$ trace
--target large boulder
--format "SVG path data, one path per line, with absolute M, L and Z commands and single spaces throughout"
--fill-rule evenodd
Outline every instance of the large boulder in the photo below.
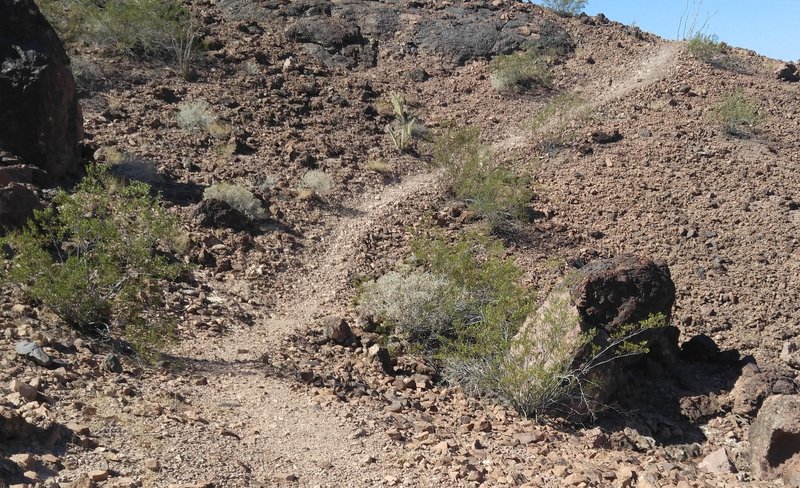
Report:
M 69 59 L 59 38 L 32 0 L 0 0 L 0 100 L 0 118 L 3 122 L 0 132 L 0 148 L 47 172 L 49 182 L 54 182 L 67 175 L 78 171 L 80 166 L 80 152 L 79 143 L 83 136 L 82 118 L 77 98 L 75 82 L 69 68 Z
M 751 463 L 752 471 L 759 480 L 773 480 L 783 477 L 785 482 L 789 482 L 788 486 L 798 487 L 800 462 L 800 395 L 774 395 L 765 400 L 757 417 L 751 426 L 749 434 Z
M 596 387 L 588 394 L 587 403 L 601 406 L 611 400 L 620 383 L 623 366 L 642 358 L 638 355 L 612 360 L 620 349 L 612 347 L 622 337 L 626 337 L 626 343 L 647 344 L 649 357 L 662 363 L 673 364 L 678 358 L 678 329 L 668 324 L 675 298 L 675 288 L 667 264 L 631 257 L 620 257 L 614 259 L 595 261 L 565 277 L 536 312 L 529 317 L 517 337 L 518 347 L 511 351 L 513 356 L 522 354 L 526 367 L 549 367 L 568 364 L 577 371 L 587 364 L 603 363 L 603 367 L 583 369 L 590 376 L 583 379 Z M 637 328 L 638 324 L 657 314 L 663 315 L 666 321 L 647 328 Z M 586 344 L 586 337 L 592 338 L 592 343 Z

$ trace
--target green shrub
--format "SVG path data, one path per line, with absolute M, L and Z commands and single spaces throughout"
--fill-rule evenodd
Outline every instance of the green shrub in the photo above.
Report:
M 177 117 L 178 125 L 185 130 L 190 131 L 205 130 L 211 132 L 216 130 L 218 118 L 208 102 L 204 100 L 196 100 L 198 101 L 186 102 L 179 105 L 179 110 Z
M 734 136 L 744 136 L 760 122 L 761 118 L 752 102 L 745 97 L 742 93 L 738 92 L 724 98 L 711 112 L 712 117 L 723 129 L 727 133 Z
M 393 272 L 363 286 L 358 299 L 359 310 L 382 321 L 384 331 L 408 342 L 441 365 L 443 361 L 452 356 L 483 356 L 489 354 L 515 334 L 530 309 L 531 300 L 526 290 L 517 283 L 521 274 L 511 261 L 505 258 L 505 250 L 499 241 L 475 235 L 469 235 L 460 241 L 452 244 L 440 239 L 416 241 L 413 246 L 416 267 L 402 271 Z
M 522 274 L 498 240 L 474 235 L 469 235 L 453 243 L 439 239 L 415 241 L 412 246 L 414 257 L 410 265 L 363 284 L 357 299 L 358 312 L 379 321 L 379 330 L 389 343 L 398 341 L 412 351 L 420 352 L 448 383 L 461 385 L 468 393 L 493 397 L 527 416 L 552 415 L 593 415 L 605 406 L 599 400 L 609 378 L 607 373 L 612 362 L 648 352 L 640 334 L 648 329 L 665 325 L 663 317 L 657 316 L 637 324 L 622 327 L 610 337 L 604 333 L 579 333 L 579 317 L 570 303 L 569 292 L 564 288 L 561 293 L 555 293 L 539 313 L 531 314 L 533 303 L 532 293 L 519 283 Z
M 551 78 L 547 61 L 541 54 L 534 50 L 527 51 L 497 56 L 489 63 L 490 78 L 493 88 L 500 92 L 510 92 L 527 90 L 537 86 L 550 86 Z
M 227 203 L 233 208 L 238 210 L 250 219 L 255 221 L 267 219 L 267 214 L 260 200 L 255 197 L 252 192 L 239 185 L 227 183 L 218 183 L 210 186 L 205 189 L 203 193 L 203 199 L 211 199 L 223 201 Z
M 450 129 L 441 135 L 434 146 L 433 153 L 434 163 L 445 168 L 446 183 L 454 196 L 464 201 L 477 218 L 485 220 L 496 230 L 523 218 L 526 213 L 526 206 L 532 198 L 527 180 L 516 175 L 496 162 L 490 149 L 479 142 L 480 132 L 477 128 Z
M 582 12 L 588 2 L 585 0 L 542 0 L 542 5 L 553 10 L 560 15 L 565 16 L 569 16 L 576 15 Z
M 728 49 L 726 44 L 719 41 L 717 36 L 703 33 L 697 33 L 688 39 L 688 50 L 693 56 L 707 63 L 713 63 L 726 53 Z
M 37 212 L 25 230 L 11 233 L 1 240 L 2 246 L 11 252 L 4 280 L 18 287 L 31 299 L 42 303 L 68 325 L 82 332 L 107 339 L 118 336 L 130 341 L 142 356 L 159 350 L 171 335 L 173 325 L 164 312 L 160 282 L 165 279 L 175 279 L 184 269 L 167 256 L 178 246 L 179 233 L 177 221 L 164 210 L 158 198 L 150 196 L 150 188 L 142 183 L 125 184 L 111 176 L 103 166 L 88 167 L 88 174 L 71 195 L 63 191 L 55 195 L 52 208 Z

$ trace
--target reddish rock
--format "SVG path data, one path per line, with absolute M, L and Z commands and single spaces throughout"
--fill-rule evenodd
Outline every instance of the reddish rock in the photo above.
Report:
M 758 479 L 765 480 L 771 480 L 779 478 L 785 474 L 793 478 L 797 469 L 797 463 L 792 459 L 800 455 L 800 395 L 774 395 L 765 400 L 756 419 L 751 426 L 749 434 L 751 463 L 753 472 Z

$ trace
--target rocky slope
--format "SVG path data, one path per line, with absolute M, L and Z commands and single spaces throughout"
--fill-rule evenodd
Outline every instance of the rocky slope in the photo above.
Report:
M 600 17 L 562 18 L 536 6 L 513 1 L 258 1 L 193 1 L 209 50 L 196 66 L 197 79 L 189 83 L 161 65 L 136 62 L 85 45 L 72 48 L 73 68 L 91 65 L 94 79 L 82 87 L 86 142 L 99 159 L 126 152 L 135 167 L 156 165 L 148 178 L 161 191 L 191 237 L 189 259 L 195 263 L 196 284 L 176 283 L 168 290 L 170 308 L 178 315 L 181 340 L 160 370 L 143 369 L 123 358 L 123 373 L 106 360 L 106 349 L 60 328 L 46 311 L 22 303 L 13 290 L 4 290 L 1 322 L 0 481 L 45 486 L 681 486 L 796 486 L 798 463 L 787 462 L 783 480 L 761 466 L 768 453 L 753 461 L 748 430 L 766 396 L 797 393 L 798 279 L 798 128 L 797 85 L 775 77 L 777 63 L 741 49 L 728 54 L 733 69 L 720 69 L 693 57 L 684 43 L 667 41 Z M 546 294 L 566 269 L 600 258 L 631 254 L 666 261 L 677 289 L 673 319 L 683 342 L 701 333 L 712 340 L 669 372 L 651 363 L 631 389 L 627 415 L 611 416 L 586 427 L 522 419 L 511 410 L 432 382 L 430 369 L 411 356 L 388 368 L 369 332 L 339 345 L 324 334 L 342 318 L 355 325 L 352 297 L 357 278 L 380 275 L 405 256 L 413 233 L 437 224 L 455 233 L 465 225 L 442 188 L 425 145 L 399 155 L 384 131 L 393 118 L 388 97 L 400 91 L 426 127 L 434 132 L 450 124 L 479 126 L 498 154 L 535 179 L 534 219 L 506 241 L 528 284 Z M 205 227 L 195 212 L 205 186 L 219 181 L 241 183 L 265 200 L 271 219 L 255 231 Z M 552 88 L 500 95 L 491 87 L 487 57 L 523 47 L 546 47 L 567 53 L 552 67 Z M 755 103 L 764 120 L 749 138 L 731 137 L 709 116 L 723 97 L 738 91 Z M 181 103 L 206 100 L 229 130 L 219 135 L 181 130 L 175 118 Z M 298 181 L 312 167 L 333 177 L 333 190 L 322 199 L 299 199 Z M 20 340 L 32 340 L 65 364 L 37 365 L 14 350 Z M 760 431 L 787 431 L 787 459 L 798 452 L 798 427 L 760 418 Z M 534 121 L 562 94 L 570 94 L 550 118 Z M 391 173 L 370 171 L 369 161 L 390 163 Z M 729 354 L 725 361 L 712 362 L 713 343 Z

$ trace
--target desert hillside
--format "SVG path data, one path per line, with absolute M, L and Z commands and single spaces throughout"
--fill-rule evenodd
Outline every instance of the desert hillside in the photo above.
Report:
M 519 1 L 189 0 L 162 14 L 184 30 L 171 38 L 145 37 L 165 27 L 111 30 L 112 1 L 103 10 L 81 0 L 36 2 L 0 0 L 0 216 L 4 237 L 0 340 L 0 487 L 252 487 L 261 486 L 800 487 L 800 175 L 800 86 L 797 67 L 699 36 L 674 42 L 598 16 L 567 15 Z M 37 208 L 68 224 L 28 257 L 18 230 Z M 110 234 L 116 239 L 97 269 L 52 280 L 70 266 L 64 256 L 91 257 Z M 109 309 L 84 321 L 64 308 L 81 309 L 105 282 Z M 126 207 L 126 181 L 148 208 Z M 78 181 L 98 168 L 108 168 L 93 185 Z M 153 20 L 128 13 L 122 26 Z M 170 247 L 158 239 L 171 228 Z

